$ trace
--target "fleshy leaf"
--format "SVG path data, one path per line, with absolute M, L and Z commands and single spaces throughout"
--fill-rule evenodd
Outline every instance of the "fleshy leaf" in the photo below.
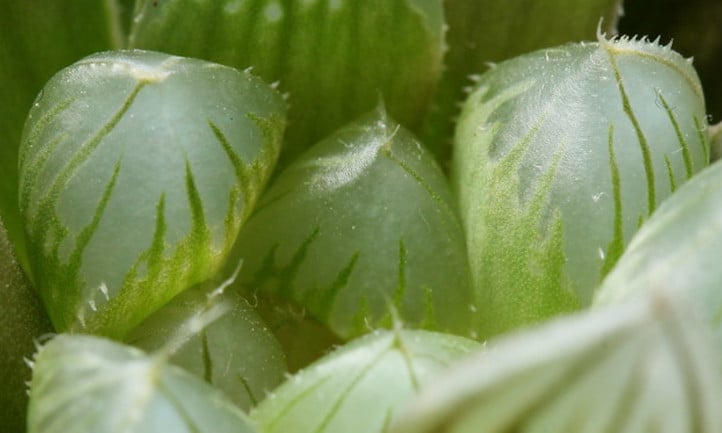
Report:
M 713 343 L 711 332 L 683 302 L 678 303 L 657 293 L 616 307 L 563 318 L 517 334 L 490 341 L 485 350 L 459 363 L 439 378 L 399 412 L 390 433 L 542 433 L 594 433 L 681 432 L 714 433 L 722 431 L 722 378 L 719 371 L 721 355 Z
M 95 54 L 68 67 L 52 78 L 37 99 L 27 121 L 20 154 L 20 202 L 31 251 L 33 277 L 58 331 L 77 329 L 119 337 L 182 290 L 211 277 L 223 263 L 241 225 L 250 212 L 275 163 L 279 149 L 285 109 L 281 97 L 258 78 L 218 64 L 144 51 L 124 51 Z
M 595 294 L 595 305 L 610 305 L 620 303 L 650 291 L 665 291 L 671 296 L 681 297 L 698 308 L 715 329 L 722 345 L 722 268 L 718 265 L 722 248 L 722 163 L 717 162 L 684 185 L 663 204 L 633 238 L 628 248 Z
M 260 297 L 268 294 L 297 303 L 343 338 L 349 338 L 380 326 L 391 326 L 396 315 L 407 326 L 470 335 L 474 302 L 468 276 L 468 265 L 462 231 L 447 182 L 435 161 L 408 132 L 393 121 L 379 108 L 320 142 L 282 172 L 260 201 L 256 212 L 239 235 L 240 257 L 244 262 L 238 280 L 246 290 L 257 292 Z
M 616 261 L 639 226 L 673 190 L 709 163 L 709 150 L 704 103 L 699 82 L 690 62 L 668 48 L 645 40 L 622 38 L 607 40 L 600 36 L 599 43 L 573 44 L 542 50 L 504 62 L 482 76 L 465 104 L 455 135 L 454 183 L 460 198 L 462 219 L 466 228 L 473 282 L 478 291 L 482 336 L 487 336 L 591 303 L 593 290 Z
M 279 344 L 247 301 L 234 291 L 223 290 L 223 285 L 212 290 L 199 286 L 184 291 L 145 320 L 126 337 L 127 342 L 147 352 L 162 350 L 170 345 L 175 345 L 169 361 L 220 389 L 239 407 L 246 410 L 264 398 L 266 394 L 282 382 L 286 371 L 283 353 Z M 203 321 L 205 316 L 209 318 L 197 332 L 190 328 Z
M 0 426 L 7 432 L 24 432 L 27 407 L 26 381 L 30 379 L 31 370 L 24 360 L 31 358 L 35 348 L 33 344 L 34 339 L 52 331 L 50 322 L 35 291 L 30 285 L 15 258 L 13 249 L 7 237 L 3 222 L 0 216 L 0 409 Z
M 382 97 L 391 115 L 408 128 L 418 127 L 440 74 L 444 48 L 443 35 L 443 9 L 441 0 L 271 0 L 198 0 L 190 2 L 183 0 L 158 1 L 140 0 L 137 5 L 130 41 L 131 47 L 156 50 L 179 55 L 202 58 L 241 69 L 249 67 L 268 82 L 279 82 L 280 89 L 289 95 L 289 126 L 281 158 L 283 166 L 316 142 L 374 107 Z
M 249 419 L 217 390 L 180 369 L 169 365 L 162 354 L 147 356 L 143 352 L 98 337 L 60 335 L 42 347 L 36 357 L 31 385 L 28 418 L 28 433 L 113 433 L 117 432 L 154 433 L 161 431 L 168 433 L 252 433 L 256 431 Z
M 259 426 L 264 433 L 383 433 L 398 407 L 425 386 L 428 382 L 451 364 L 479 347 L 477 342 L 460 337 L 423 331 L 401 330 L 377 331 L 345 345 L 293 376 L 250 413 L 251 417 Z

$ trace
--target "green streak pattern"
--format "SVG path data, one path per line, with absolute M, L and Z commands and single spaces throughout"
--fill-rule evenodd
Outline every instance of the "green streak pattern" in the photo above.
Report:
M 651 157 L 650 148 L 644 133 L 641 128 L 639 121 L 633 110 L 618 67 L 614 53 L 610 50 L 608 50 L 609 59 L 622 101 L 623 110 L 631 123 L 637 136 L 639 146 L 642 156 L 647 182 L 647 213 L 648 217 L 655 210 L 657 198 L 656 194 L 655 175 Z
M 614 208 L 613 231 L 613 237 L 606 249 L 604 261 L 601 270 L 601 276 L 600 281 L 611 270 L 623 252 L 625 245 L 623 227 L 622 202 L 621 191 L 621 182 L 619 168 L 614 149 L 614 128 L 612 124 L 609 127 L 608 142 L 609 164 L 612 187 Z

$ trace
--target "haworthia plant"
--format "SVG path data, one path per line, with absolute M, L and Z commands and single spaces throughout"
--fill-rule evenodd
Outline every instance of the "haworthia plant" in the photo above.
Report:
M 320 142 L 282 172 L 260 201 L 256 212 L 241 232 L 238 243 L 243 264 L 238 280 L 242 286 L 262 296 L 266 293 L 293 301 L 307 309 L 312 317 L 327 325 L 342 338 L 349 338 L 379 326 L 390 326 L 397 317 L 408 326 L 447 331 L 467 335 L 471 332 L 471 317 L 475 306 L 470 286 L 465 246 L 461 227 L 446 179 L 432 157 L 406 130 L 390 119 L 381 107 Z
M 210 290 L 200 285 L 183 292 L 145 320 L 126 337 L 127 342 L 147 352 L 161 351 L 172 345 L 169 361 L 187 370 L 225 392 L 229 399 L 241 408 L 246 410 L 264 398 L 267 393 L 283 381 L 286 370 L 283 353 L 279 344 L 254 310 L 237 292 L 225 290 L 223 286 Z
M 539 51 L 504 62 L 482 76 L 466 102 L 456 131 L 453 176 L 468 240 L 472 277 L 479 294 L 481 333 L 486 336 L 590 303 L 593 290 L 616 261 L 637 229 L 672 191 L 708 164 L 710 153 L 704 102 L 699 81 L 690 61 L 657 42 L 624 38 L 608 40 L 600 35 L 598 43 L 572 44 Z
M 36 100 L 25 127 L 20 155 L 20 202 L 30 246 L 33 277 L 57 330 L 84 330 L 119 337 L 180 291 L 213 275 L 226 256 L 243 221 L 250 212 L 277 159 L 284 122 L 284 104 L 280 96 L 258 78 L 218 64 L 144 51 L 124 51 L 95 54 L 67 67 L 52 78 Z
M 377 331 L 343 346 L 300 372 L 291 378 L 251 412 L 251 417 L 259 426 L 264 433 L 384 433 L 397 408 L 453 363 L 478 348 L 478 343 L 461 337 L 423 331 L 403 330 Z
M 254 71 L 269 82 L 279 81 L 281 89 L 289 94 L 289 127 L 281 160 L 289 161 L 304 149 L 375 106 L 382 97 L 391 114 L 407 127 L 418 127 L 440 74 L 444 48 L 443 31 L 443 9 L 441 0 L 265 0 L 243 1 L 239 0 L 161 1 L 142 0 L 137 2 L 134 21 L 130 37 L 130 46 L 207 59 L 241 69 L 252 66 Z
M 588 433 L 685 432 L 708 433 L 722 432 L 722 377 L 719 370 L 721 355 L 709 329 L 686 304 L 657 293 L 616 307 L 559 319 L 537 328 L 489 342 L 486 349 L 452 367 L 399 412 L 390 433 L 543 433 Z
M 26 364 L 25 359 L 30 359 L 35 349 L 33 341 L 44 334 L 51 332 L 52 328 L 49 320 L 36 293 L 29 284 L 14 256 L 13 247 L 8 239 L 1 217 L 0 219 L 0 392 L 0 425 L 6 432 L 22 432 L 25 427 L 27 404 L 27 398 L 25 382 L 30 379 L 31 370 Z
M 98 337 L 61 335 L 42 347 L 35 359 L 30 392 L 30 403 L 28 415 L 28 433 L 110 433 L 121 432 L 148 433 L 162 431 L 172 433 L 252 433 L 256 431 L 249 419 L 217 390 L 179 368 L 169 365 L 163 354 L 149 356 L 142 352 Z
M 450 139 L 453 134 L 453 120 L 458 114 L 458 103 L 464 99 L 463 87 L 473 84 L 469 77 L 486 71 L 494 62 L 498 62 L 539 49 L 576 41 L 593 39 L 595 29 L 602 16 L 605 30 L 614 32 L 621 7 L 621 0 L 551 0 L 541 1 L 515 0 L 444 0 L 444 8 L 448 29 L 446 36 L 448 47 L 444 60 L 444 71 L 428 117 L 422 126 L 421 139 L 444 161 L 449 156 Z
M 722 249 L 722 163 L 717 162 L 682 187 L 665 202 L 635 236 L 615 267 L 604 281 L 595 296 L 595 305 L 617 304 L 650 291 L 664 291 L 674 296 L 686 298 L 687 302 L 696 305 L 717 331 L 719 342 L 722 343 L 722 270 L 719 265 L 720 253 Z

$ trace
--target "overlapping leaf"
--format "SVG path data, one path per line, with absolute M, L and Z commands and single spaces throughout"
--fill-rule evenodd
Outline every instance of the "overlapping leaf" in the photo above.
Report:
M 719 370 L 721 357 L 709 328 L 700 322 L 689 305 L 659 293 L 615 307 L 561 319 L 536 328 L 490 342 L 485 350 L 459 364 L 427 388 L 402 411 L 390 433 L 543 433 L 631 433 L 643 431 L 661 433 L 686 432 L 713 433 L 722 431 L 722 377 Z
M 35 349 L 33 344 L 35 339 L 51 331 L 51 324 L 36 293 L 29 284 L 15 258 L 12 246 L 7 238 L 4 226 L 0 217 L 0 409 L 0 425 L 9 432 L 20 432 L 24 430 L 27 407 L 27 399 L 25 382 L 30 379 L 30 370 L 24 361 L 31 357 Z

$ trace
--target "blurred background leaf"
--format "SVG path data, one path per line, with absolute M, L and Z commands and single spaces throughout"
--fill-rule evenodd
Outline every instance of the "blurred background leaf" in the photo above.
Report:
M 30 380 L 31 370 L 23 359 L 31 359 L 34 351 L 34 339 L 52 330 L 49 319 L 46 314 L 37 295 L 28 282 L 14 258 L 12 247 L 8 241 L 1 217 L 0 220 L 0 431 L 11 433 L 19 433 L 24 431 L 26 406 L 28 401 L 25 382 Z

